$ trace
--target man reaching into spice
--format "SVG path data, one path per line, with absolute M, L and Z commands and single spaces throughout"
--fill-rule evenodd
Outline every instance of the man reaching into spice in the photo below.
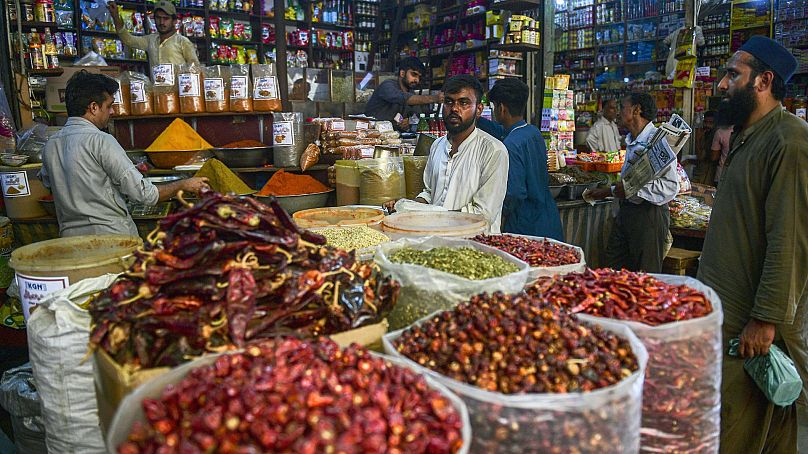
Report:
M 414 113 L 414 106 L 419 106 L 431 104 L 438 104 L 443 102 L 443 94 L 431 95 L 415 95 L 412 91 L 419 85 L 421 76 L 426 72 L 425 67 L 417 57 L 408 57 L 400 62 L 398 80 L 386 80 L 379 85 L 367 103 L 365 114 L 382 121 L 390 121 L 397 125 L 401 131 L 409 129 L 409 115 Z
M 722 336 L 724 347 L 721 397 L 721 452 L 798 452 L 797 431 L 800 439 L 799 452 L 808 452 L 808 447 L 802 443 L 808 433 L 808 411 L 805 388 L 808 383 L 808 239 L 805 228 L 808 223 L 808 125 L 785 109 L 781 102 L 786 93 L 786 85 L 798 66 L 797 60 L 780 44 L 766 37 L 756 36 L 746 42 L 727 62 L 726 74 L 718 85 L 725 93 L 725 103 L 735 131 L 733 135 L 704 243 L 698 278 L 715 290 L 721 299 L 724 313 Z M 772 343 L 777 343 L 791 358 L 803 381 L 803 392 L 795 405 L 780 407 L 769 402 L 744 369 L 744 359 L 767 354 Z M 739 336 L 740 359 L 727 355 L 728 341 Z
M 502 209 L 507 187 L 509 167 L 508 153 L 502 142 L 475 126 L 483 111 L 482 88 L 478 80 L 470 75 L 464 74 L 450 78 L 444 86 L 443 118 L 448 134 L 432 143 L 424 175 L 424 189 L 415 200 L 427 204 L 439 205 L 449 210 L 482 214 L 488 222 L 490 233 L 500 233 Z M 395 200 L 384 204 L 389 209 L 394 208 Z
M 44 185 L 52 190 L 61 236 L 108 234 L 139 235 L 136 226 L 128 211 L 124 196 L 137 203 L 152 205 L 170 198 L 180 190 L 195 192 L 207 187 L 207 178 L 191 178 L 157 187 L 143 178 L 114 137 L 100 130 L 106 128 L 112 111 L 113 96 L 118 89 L 118 83 L 108 76 L 80 71 L 67 82 L 65 100 L 69 117 L 63 129 L 49 139 L 43 151 L 43 164 L 40 176 Z
M 503 219 L 502 231 L 505 232 L 552 238 L 563 242 L 563 236 L 559 212 L 553 197 L 549 190 L 549 175 L 547 169 L 547 153 L 545 143 L 538 128 L 533 125 L 528 125 L 524 119 L 529 91 L 528 86 L 520 80 L 513 78 L 506 78 L 497 81 L 489 92 L 488 98 L 493 104 L 493 112 L 496 123 L 481 117 L 478 124 L 480 129 L 503 141 L 508 151 L 509 165 L 506 196 L 504 200 L 502 213 Z

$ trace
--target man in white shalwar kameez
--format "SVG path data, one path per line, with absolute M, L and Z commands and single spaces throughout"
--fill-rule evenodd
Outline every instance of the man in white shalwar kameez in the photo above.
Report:
M 424 174 L 425 189 L 415 198 L 418 202 L 441 206 L 449 210 L 479 214 L 483 215 L 489 224 L 488 233 L 500 233 L 502 207 L 507 187 L 509 162 L 507 149 L 502 142 L 476 127 L 476 123 L 482 112 L 482 87 L 477 79 L 469 75 L 458 75 L 449 79 L 444 86 L 443 118 L 448 135 L 435 141 L 432 145 Z

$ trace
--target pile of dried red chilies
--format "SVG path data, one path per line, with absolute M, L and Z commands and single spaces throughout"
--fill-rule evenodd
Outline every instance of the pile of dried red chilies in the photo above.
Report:
M 199 202 L 161 220 L 143 248 L 136 252 L 137 260 L 128 271 L 95 299 L 89 308 L 92 319 L 91 347 L 101 347 L 120 364 L 131 364 L 143 367 L 174 366 L 193 356 L 242 346 L 250 341 L 286 332 L 307 336 L 335 333 L 379 321 L 396 301 L 399 287 L 395 281 L 381 278 L 373 266 L 356 262 L 353 253 L 325 246 L 325 237 L 297 228 L 286 212 L 274 200 L 267 206 L 251 198 L 205 192 Z
M 538 240 L 517 236 L 504 234 L 500 235 L 486 235 L 482 234 L 473 238 L 474 241 L 496 248 L 512 255 L 524 261 L 533 267 L 552 267 L 579 263 L 582 259 L 576 249 L 544 239 Z
M 640 322 L 652 326 L 703 317 L 713 312 L 712 305 L 703 293 L 683 285 L 670 285 L 647 274 L 607 269 L 588 269 L 584 272 L 541 278 L 527 291 L 573 313 L 582 313 L 610 318 Z
M 242 353 L 222 355 L 212 364 L 194 369 L 178 384 L 166 387 L 158 399 L 145 399 L 142 404 L 147 423 L 135 422 L 126 442 L 118 447 L 119 454 L 175 452 L 189 453 L 204 452 L 235 453 L 282 452 L 307 453 L 456 453 L 463 445 L 461 416 L 448 398 L 428 386 L 424 378 L 410 370 L 387 362 L 355 344 L 343 351 L 331 340 L 307 342 L 292 338 L 280 338 L 252 345 Z

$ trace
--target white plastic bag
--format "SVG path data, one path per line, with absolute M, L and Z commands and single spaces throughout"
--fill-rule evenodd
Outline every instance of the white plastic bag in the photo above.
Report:
M 485 292 L 492 293 L 498 291 L 506 293 L 516 293 L 522 290 L 528 278 L 529 266 L 524 262 L 500 250 L 469 240 L 430 236 L 421 238 L 405 238 L 378 246 L 374 260 L 380 267 L 383 274 L 390 276 L 401 284 L 401 288 L 397 304 L 387 318 L 392 330 L 400 329 L 437 310 L 447 310 L 477 294 Z M 468 247 L 499 256 L 519 267 L 518 271 L 501 277 L 482 280 L 470 280 L 457 275 L 417 265 L 390 262 L 388 256 L 391 252 L 406 247 L 422 250 L 428 250 L 439 247 Z
M 385 353 L 400 359 L 412 368 L 432 376 L 458 395 L 467 405 L 474 434 L 472 452 L 505 453 L 550 452 L 536 446 L 550 446 L 559 452 L 573 452 L 598 454 L 621 453 L 635 453 L 639 450 L 640 440 L 641 401 L 645 371 L 648 355 L 641 342 L 628 328 L 610 320 L 599 319 L 591 323 L 628 340 L 637 359 L 638 369 L 616 385 L 588 392 L 507 395 L 482 389 L 447 377 L 421 366 L 398 352 L 393 344 L 403 333 L 404 329 L 389 333 L 382 338 Z M 440 312 L 436 312 L 414 323 L 419 326 Z
M 108 274 L 97 278 L 85 279 L 62 290 L 47 295 L 32 313 L 28 321 L 28 339 L 31 364 L 42 404 L 42 415 L 46 428 L 46 441 L 49 452 L 66 453 L 106 453 L 99 422 L 94 382 L 93 363 L 87 356 L 90 328 L 90 314 L 79 306 L 91 295 L 109 286 L 118 275 Z
M 429 212 L 444 212 L 449 210 L 442 206 L 422 203 L 408 199 L 400 199 L 395 203 L 394 210 L 399 213 L 428 211 Z
M 631 321 L 609 320 L 614 323 L 630 328 L 640 340 L 648 351 L 648 365 L 643 397 L 642 452 L 698 452 L 703 453 L 718 452 L 720 431 L 720 402 L 722 351 L 721 327 L 723 319 L 721 303 L 715 291 L 695 279 L 684 276 L 661 275 L 653 274 L 657 279 L 672 285 L 684 285 L 704 293 L 712 305 L 714 311 L 706 317 L 656 326 L 651 326 Z M 600 323 L 608 319 L 580 314 L 579 319 Z
M 579 262 L 574 264 L 564 265 L 549 267 L 530 267 L 528 279 L 528 284 L 535 282 L 540 277 L 552 277 L 558 275 L 562 275 L 575 272 L 583 272 L 586 268 L 586 262 L 584 252 L 580 247 L 558 241 L 552 238 L 538 237 L 526 235 L 507 233 L 507 235 L 518 236 L 537 241 L 544 241 L 544 240 L 571 248 L 577 251 L 580 258 Z
M 147 398 L 158 399 L 167 385 L 179 383 L 192 369 L 213 364 L 215 359 L 222 354 L 213 354 L 204 356 L 175 368 L 148 381 L 125 397 L 116 413 L 107 436 L 107 443 L 110 448 L 110 452 L 116 452 L 118 446 L 126 441 L 135 421 L 146 422 L 141 401 Z M 472 436 L 468 409 L 461 399 L 436 380 L 426 375 L 425 379 L 429 386 L 441 392 L 446 398 L 450 400 L 459 413 L 463 423 L 462 432 L 463 446 L 457 454 L 468 454 Z M 420 371 L 406 361 L 392 357 L 371 352 L 398 366 Z M 238 352 L 222 353 L 223 354 L 230 354 Z

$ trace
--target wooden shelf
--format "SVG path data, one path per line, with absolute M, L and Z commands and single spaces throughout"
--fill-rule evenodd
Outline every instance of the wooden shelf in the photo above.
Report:
M 44 28 L 50 28 L 53 30 L 62 30 L 73 31 L 73 28 L 67 27 L 60 29 L 58 22 L 48 22 L 26 21 L 22 21 L 21 26 L 25 29 L 42 28 L 44 33 Z M 15 21 L 10 22 L 11 26 L 16 28 L 17 22 Z
M 237 40 L 225 38 L 211 38 L 211 42 L 216 42 L 223 43 L 239 45 L 252 45 L 256 46 L 260 43 L 254 41 L 242 40 Z
M 210 117 L 233 116 L 257 116 L 261 115 L 268 116 L 273 114 L 273 112 L 258 112 L 254 111 L 252 112 L 220 112 L 216 113 L 212 112 L 198 113 L 183 113 L 163 115 L 130 116 L 114 116 L 110 117 L 111 121 L 147 120 L 152 119 L 176 118 L 183 117 Z
M 146 60 L 127 59 L 123 58 L 115 58 L 109 57 L 111 58 L 104 57 L 106 61 L 116 62 L 120 63 L 141 64 L 148 64 L 148 61 Z
M 56 77 L 61 76 L 64 72 L 64 68 L 58 67 L 60 68 L 46 69 L 32 69 L 27 71 L 28 76 L 51 77 Z
M 301 171 L 301 167 L 283 167 L 267 166 L 265 167 L 235 168 L 231 168 L 229 169 L 237 173 L 260 173 L 264 172 L 269 173 L 273 173 L 280 170 L 296 172 L 297 171 Z M 180 173 L 195 173 L 195 171 L 179 171 L 171 169 L 152 169 L 147 172 L 147 176 L 170 175 Z M 329 165 L 325 164 L 316 164 L 306 171 L 320 171 L 328 169 Z
M 321 22 L 312 22 L 311 27 L 313 29 L 322 29 L 336 31 L 347 31 L 355 29 L 354 25 L 343 25 L 333 24 Z
M 538 51 L 542 49 L 540 45 L 529 44 L 523 43 L 517 44 L 492 44 L 491 47 L 493 49 L 506 51 L 521 52 L 529 52 Z M 582 50 L 580 49 L 574 49 L 577 50 Z
M 494 10 L 506 10 L 518 12 L 521 11 L 538 8 L 542 5 L 540 0 L 505 0 L 501 2 L 492 3 L 489 7 L 489 9 Z

